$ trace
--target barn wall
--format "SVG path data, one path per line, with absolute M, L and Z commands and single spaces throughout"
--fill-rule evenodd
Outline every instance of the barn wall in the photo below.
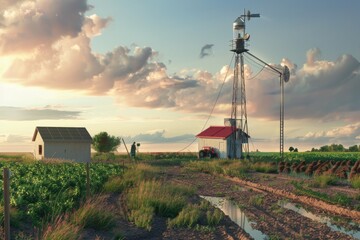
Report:
M 240 141 L 241 140 L 237 139 L 235 145 L 236 143 L 236 150 L 237 148 L 236 154 L 236 158 L 241 158 L 241 151 L 240 144 L 241 146 Z M 230 158 L 233 158 L 232 154 L 234 153 L 230 152 L 230 148 L 232 136 L 229 136 L 226 141 L 227 141 L 227 152 L 230 153 Z M 248 139 L 245 137 L 244 136 L 242 140 L 243 142 L 244 143 L 248 143 Z
M 231 137 L 232 136 L 228 137 L 226 141 L 227 141 L 227 152 L 229 153 L 229 157 L 232 158 L 234 158 L 233 154 L 230 150 L 231 142 Z M 240 158 L 241 156 L 240 142 L 238 139 L 235 144 L 236 144 L 236 158 Z
M 44 144 L 43 140 L 40 135 L 41 134 L 37 133 L 36 138 L 33 144 L 33 150 L 34 158 L 38 160 L 39 160 L 43 159 L 44 155 Z M 42 154 L 39 154 L 39 145 L 43 146 L 42 147 Z
M 227 158 L 227 144 L 226 140 L 220 139 L 215 139 L 199 138 L 198 141 L 198 147 L 199 151 L 205 146 L 209 146 L 215 148 L 221 159 L 222 158 Z
M 55 158 L 60 159 L 71 160 L 77 162 L 89 162 L 91 158 L 91 148 L 90 143 L 67 142 L 66 142 L 47 142 L 49 143 L 45 143 L 45 153 L 44 157 L 47 158 Z

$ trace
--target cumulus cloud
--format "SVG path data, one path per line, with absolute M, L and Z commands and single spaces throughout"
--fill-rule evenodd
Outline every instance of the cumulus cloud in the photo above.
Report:
M 156 61 L 157 52 L 150 47 L 131 47 L 119 46 L 105 54 L 95 53 L 91 48 L 91 40 L 101 34 L 102 30 L 110 23 L 111 18 L 102 18 L 97 15 L 85 16 L 87 10 L 91 8 L 85 0 L 31 0 L 13 1 L 1 0 L 2 8 L 0 12 L 0 54 L 21 54 L 4 73 L 3 79 L 24 85 L 58 89 L 71 89 L 90 94 L 112 94 L 119 103 L 134 107 L 159 108 L 168 108 L 190 112 L 208 113 L 222 87 L 222 91 L 214 113 L 230 114 L 233 70 L 229 66 L 225 66 L 214 74 L 204 70 L 194 69 L 185 69 L 174 75 L 168 75 L 165 63 Z M 292 75 L 289 83 L 285 83 L 285 109 L 286 119 L 320 118 L 324 120 L 329 119 L 358 119 L 360 115 L 360 104 L 357 91 L 360 87 L 360 62 L 351 55 L 342 55 L 336 61 L 321 60 L 321 52 L 317 48 L 308 50 L 306 63 L 299 67 L 289 59 L 284 58 L 280 64 L 288 66 Z M 265 71 L 254 79 L 251 67 L 245 65 L 245 77 L 250 80 L 246 83 L 248 116 L 278 120 L 279 106 L 279 81 L 278 77 Z M 213 44 L 206 44 L 201 48 L 200 57 L 208 56 L 211 52 Z
M 9 134 L 6 139 L 5 142 L 6 143 L 19 143 L 30 142 L 31 140 L 31 136 L 27 136 L 17 135 Z
M 204 45 L 201 49 L 200 54 L 200 58 L 203 58 L 212 54 L 212 47 L 215 45 L 213 44 L 208 44 Z
M 314 118 L 326 120 L 327 119 L 355 119 L 360 117 L 360 101 L 358 97 L 358 89 L 360 89 L 360 62 L 351 55 L 342 55 L 335 61 L 318 60 L 320 51 L 315 49 L 310 49 L 307 54 L 307 62 L 299 69 L 287 59 L 283 60 L 293 73 L 290 79 L 290 82 L 285 84 L 285 113 L 287 119 L 309 119 Z M 257 92 L 257 94 L 248 94 L 249 100 L 255 107 L 252 115 L 272 119 L 278 119 L 279 104 L 279 89 L 278 78 L 264 75 L 262 78 L 249 84 L 249 91 Z
M 359 144 L 360 128 L 360 122 L 354 122 L 356 123 L 349 124 L 331 129 L 323 131 L 311 132 L 306 133 L 304 136 L 300 136 L 292 138 L 287 138 L 286 141 L 289 144 L 305 144 L 309 148 L 332 144 L 334 143 L 338 144 L 342 144 L 346 146 L 357 145 Z
M 186 134 L 172 137 L 168 137 L 164 136 L 165 134 L 165 130 L 156 130 L 145 133 L 142 133 L 137 135 L 133 137 L 125 137 L 129 143 L 134 141 L 139 142 L 164 143 L 171 143 L 186 142 L 190 141 L 194 139 L 194 135 L 190 134 Z
M 0 106 L 0 110 L 1 114 L 0 116 L 0 120 L 15 121 L 22 121 L 47 120 L 52 119 L 56 120 L 63 119 L 75 119 L 79 117 L 80 113 L 81 112 L 73 111 L 63 111 L 45 108 L 43 109 L 30 109 L 14 107 L 4 106 Z
M 305 139 L 314 138 L 340 138 L 344 137 L 356 139 L 356 138 L 360 133 L 360 122 L 356 122 L 358 123 L 348 124 L 348 125 L 336 128 L 326 131 L 312 132 L 308 132 L 304 137 Z
M 2 27 L 0 31 L 0 51 L 2 54 L 27 51 L 32 50 L 37 47 L 50 45 L 64 36 L 75 37 L 82 31 L 82 27 L 85 19 L 84 14 L 90 8 L 86 0 L 66 0 L 62 1 L 54 0 L 39 0 L 33 1 L 26 0 L 22 1 L 15 1 L 17 4 L 9 4 L 6 0 L 4 5 L 6 8 L 1 13 L 1 22 Z

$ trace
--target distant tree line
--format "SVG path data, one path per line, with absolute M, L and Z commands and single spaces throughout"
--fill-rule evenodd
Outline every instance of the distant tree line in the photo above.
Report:
M 311 152 L 359 152 L 360 150 L 360 149 L 359 145 L 357 145 L 349 146 L 349 148 L 345 148 L 342 144 L 332 144 L 330 145 L 326 145 L 322 146 L 318 149 L 314 148 L 311 149 Z

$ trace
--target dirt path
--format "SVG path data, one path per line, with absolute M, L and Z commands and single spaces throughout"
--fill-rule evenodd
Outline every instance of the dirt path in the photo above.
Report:
M 300 197 L 292 193 L 282 189 L 278 189 L 260 184 L 233 178 L 212 175 L 203 173 L 185 172 L 179 167 L 173 167 L 166 170 L 167 180 L 196 187 L 198 194 L 208 196 L 219 196 L 229 198 L 238 204 L 248 217 L 256 224 L 255 228 L 266 234 L 268 237 L 284 239 L 354 239 L 350 235 L 333 230 L 325 224 L 312 220 L 293 211 L 279 207 L 279 201 L 292 201 L 296 203 L 302 203 L 307 204 L 306 208 L 310 208 L 312 212 L 329 216 L 339 217 L 339 215 L 348 216 L 355 220 L 359 220 L 360 212 L 325 203 L 325 202 L 307 197 Z M 360 228 L 358 224 L 357 226 L 346 226 L 356 228 L 358 232 Z M 260 203 L 256 203 L 256 199 L 262 199 Z
M 190 186 L 196 189 L 196 194 L 198 195 L 222 197 L 231 200 L 239 206 L 242 211 L 252 223 L 252 227 L 265 235 L 270 239 L 353 239 L 357 239 L 344 233 L 332 229 L 325 224 L 310 219 L 292 210 L 286 209 L 279 205 L 279 202 L 287 202 L 291 200 L 294 204 L 301 204 L 305 208 L 316 214 L 339 218 L 339 216 L 349 216 L 356 220 L 360 220 L 358 211 L 351 210 L 337 206 L 329 206 L 323 202 L 305 197 L 300 197 L 291 192 L 291 188 L 285 184 L 281 190 L 276 186 L 270 186 L 272 180 L 279 180 L 266 177 L 267 184 L 220 176 L 197 172 L 184 171 L 180 166 L 172 166 L 164 169 L 162 177 L 165 181 Z M 83 239 L 157 239 L 186 239 L 193 240 L 202 239 L 206 240 L 217 239 L 257 239 L 233 222 L 227 215 L 213 231 L 204 231 L 182 228 L 173 229 L 166 226 L 167 219 L 158 217 L 155 217 L 151 231 L 138 228 L 126 219 L 126 206 L 123 194 L 113 194 L 106 197 L 107 203 L 113 210 L 116 215 L 116 225 L 112 233 L 95 231 L 88 229 L 83 232 Z M 345 218 L 339 225 L 354 229 L 360 232 L 360 225 L 348 225 Z M 291 181 L 292 179 L 285 176 L 277 175 L 283 178 L 279 181 Z M 199 202 L 201 198 L 195 195 L 191 202 Z M 117 236 L 122 236 L 119 238 L 114 238 Z

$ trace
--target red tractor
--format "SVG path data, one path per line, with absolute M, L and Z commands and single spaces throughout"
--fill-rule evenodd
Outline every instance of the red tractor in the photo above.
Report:
M 208 146 L 204 146 L 199 152 L 199 158 L 207 158 L 205 157 L 212 158 L 219 158 L 219 156 L 215 148 Z

